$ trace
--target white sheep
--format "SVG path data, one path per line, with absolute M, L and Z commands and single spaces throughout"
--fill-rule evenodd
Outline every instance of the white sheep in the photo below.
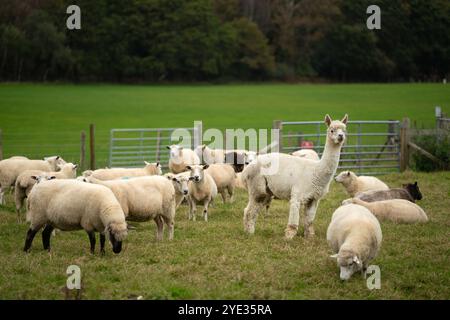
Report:
M 118 168 L 98 169 L 91 172 L 88 170 L 83 172 L 83 176 L 88 177 L 92 177 L 101 180 L 112 180 L 120 178 L 128 177 L 137 177 L 157 175 L 162 175 L 162 170 L 160 162 L 155 163 L 151 163 L 144 161 L 145 165 L 143 168 Z
M 318 153 L 311 149 L 301 149 L 291 153 L 291 155 L 303 158 L 314 160 L 320 160 Z
M 36 170 L 27 170 L 20 174 L 16 180 L 14 193 L 15 199 L 16 211 L 20 221 L 20 211 L 23 205 L 24 199 L 28 197 L 29 194 L 36 182 L 36 178 L 39 176 L 45 176 L 48 180 L 53 179 L 74 179 L 76 176 L 77 165 L 71 163 L 67 163 L 62 165 L 58 165 L 61 171 L 47 172 Z
M 169 239 L 173 240 L 175 211 L 176 206 L 175 201 L 175 190 L 172 184 L 167 178 L 160 176 L 154 176 L 136 177 L 132 179 L 112 180 L 105 181 L 90 177 L 86 178 L 88 182 L 102 185 L 110 188 L 118 200 L 125 214 L 126 220 L 139 222 L 151 220 L 154 220 L 157 226 L 156 235 L 157 240 L 162 240 L 164 223 L 168 226 L 169 232 Z
M 165 176 L 172 182 L 175 189 L 176 208 L 178 208 L 184 199 L 186 199 L 189 192 L 189 189 L 188 184 L 190 180 L 193 180 L 193 178 L 190 178 L 190 173 L 188 170 L 187 172 L 183 172 L 175 175 L 170 173 L 166 174 Z
M 189 192 L 188 196 L 189 208 L 189 219 L 196 220 L 196 204 L 203 204 L 203 212 L 204 220 L 207 221 L 208 219 L 208 206 L 212 203 L 214 199 L 217 195 L 217 187 L 213 178 L 204 170 L 208 169 L 209 165 L 195 165 L 191 166 L 186 166 L 190 172 L 191 180 L 189 184 Z
M 210 164 L 206 171 L 213 179 L 216 185 L 218 193 L 220 193 L 222 197 L 224 204 L 227 200 L 227 192 L 230 197 L 230 202 L 233 202 L 233 198 L 234 190 L 235 186 L 236 174 L 233 168 L 230 164 Z
M 364 207 L 359 205 L 352 204 L 339 207 L 333 214 L 331 222 L 327 230 L 327 241 L 334 253 L 331 257 L 337 259 L 337 263 L 340 268 L 340 279 L 347 280 L 356 272 L 361 271 L 364 276 L 367 268 L 371 260 L 375 258 L 380 248 L 382 240 L 382 231 L 379 222 L 371 212 Z
M 59 169 L 58 165 L 61 165 L 66 163 L 61 157 L 57 156 L 48 157 L 43 160 L 31 160 L 21 156 L 16 156 L 11 158 L 0 161 L 0 204 L 5 204 L 4 195 L 7 189 L 13 187 L 18 176 L 23 172 L 27 170 L 36 170 L 48 172 L 53 171 L 58 171 Z
M 398 223 L 424 223 L 428 221 L 428 217 L 422 208 L 416 204 L 404 199 L 397 199 L 387 200 L 372 202 L 366 202 L 361 200 L 357 198 L 352 198 L 351 202 L 365 207 L 371 211 L 378 219 L 383 220 L 389 220 Z
M 43 181 L 34 186 L 28 197 L 28 206 L 27 219 L 30 223 L 25 242 L 24 251 L 29 251 L 33 240 L 37 232 L 43 227 L 42 237 L 45 250 L 50 250 L 50 235 L 55 227 L 63 231 L 79 230 L 84 229 L 89 237 L 92 254 L 95 249 L 95 231 L 100 233 L 101 252 L 104 253 L 105 233 L 109 236 L 114 253 L 119 253 L 122 248 L 122 242 L 127 234 L 127 224 L 125 220 L 125 215 L 119 203 L 111 190 L 104 186 L 85 183 L 75 179 L 67 180 L 58 180 L 54 179 L 49 181 Z
M 190 165 L 200 165 L 200 160 L 196 153 L 190 149 L 181 147 L 180 145 L 171 145 L 166 148 L 170 149 L 169 168 L 170 172 L 177 174 L 183 172 L 188 171 L 187 166 Z
M 239 173 L 236 173 L 235 183 L 235 187 L 238 188 L 243 189 L 247 189 L 246 185 L 243 183 L 242 178 L 242 172 L 237 172 Z
M 301 207 L 305 207 L 305 237 L 314 235 L 313 222 L 320 199 L 328 192 L 330 183 L 336 171 L 339 162 L 341 149 L 345 139 L 346 131 L 347 115 L 340 121 L 333 121 L 327 114 L 324 121 L 328 128 L 324 152 L 320 162 L 285 154 L 275 153 L 263 154 L 245 168 L 242 175 L 242 180 L 248 189 L 249 201 L 244 211 L 244 230 L 250 233 L 254 233 L 257 216 L 261 209 L 269 205 L 273 196 L 279 199 L 290 200 L 290 208 L 288 224 L 285 233 L 286 239 L 291 239 L 297 234 L 300 216 L 299 212 Z
M 205 144 L 197 146 L 194 150 L 196 154 L 204 163 L 209 164 L 224 163 L 225 161 L 225 156 L 226 150 L 220 149 L 212 149 L 207 146 Z
M 389 187 L 383 182 L 379 179 L 375 177 L 369 176 L 357 176 L 354 172 L 350 171 L 341 172 L 335 179 L 337 183 L 341 183 L 344 187 L 349 195 L 353 197 L 359 192 L 374 190 L 389 190 Z

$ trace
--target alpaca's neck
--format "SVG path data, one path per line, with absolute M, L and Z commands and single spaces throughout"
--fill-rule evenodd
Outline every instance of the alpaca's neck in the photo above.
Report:
M 319 172 L 330 179 L 333 177 L 336 172 L 340 159 L 341 145 L 336 145 L 332 142 L 327 139 L 323 153 L 320 161 L 319 162 Z

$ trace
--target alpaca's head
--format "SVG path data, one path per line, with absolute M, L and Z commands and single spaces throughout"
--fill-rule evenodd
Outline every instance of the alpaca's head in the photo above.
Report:
M 328 127 L 327 132 L 327 139 L 336 145 L 341 145 L 345 142 L 346 134 L 346 125 L 348 121 L 348 117 L 347 113 L 341 121 L 337 120 L 332 120 L 328 113 L 325 117 L 325 123 Z

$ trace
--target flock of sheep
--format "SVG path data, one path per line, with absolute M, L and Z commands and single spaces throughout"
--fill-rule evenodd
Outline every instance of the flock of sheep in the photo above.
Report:
M 288 222 L 284 236 L 291 240 L 298 232 L 301 208 L 305 214 L 304 237 L 314 236 L 313 223 L 320 200 L 328 191 L 333 178 L 344 186 L 351 198 L 344 200 L 342 204 L 334 213 L 327 231 L 327 239 L 339 266 L 341 279 L 346 280 L 360 270 L 364 276 L 370 261 L 375 258 L 381 245 L 382 233 L 379 220 L 389 220 L 399 223 L 427 222 L 427 214 L 414 202 L 422 198 L 417 182 L 398 189 L 392 189 L 375 177 L 358 177 L 351 171 L 342 172 L 335 177 L 341 150 L 346 138 L 347 115 L 340 121 L 334 121 L 327 115 L 324 120 L 328 128 L 325 147 L 321 158 L 311 149 L 300 150 L 292 154 L 274 153 L 259 154 L 244 150 L 214 150 L 202 145 L 193 150 L 176 145 L 170 146 L 169 173 L 163 175 L 160 163 L 145 163 L 145 168 L 108 168 L 84 172 L 81 177 L 76 176 L 77 165 L 65 162 L 59 155 L 35 161 L 19 156 L 0 161 L 0 204 L 6 203 L 4 196 L 7 189 L 14 186 L 14 197 L 19 220 L 24 200 L 27 197 L 27 221 L 31 224 L 26 236 L 24 250 L 29 251 L 35 234 L 43 227 L 42 238 L 44 250 L 50 250 L 50 237 L 55 228 L 66 231 L 84 229 L 89 236 L 91 253 L 94 253 L 96 241 L 95 232 L 100 232 L 100 251 L 104 253 L 106 236 L 111 241 L 113 252 L 119 253 L 128 230 L 127 221 L 156 221 L 156 240 L 162 240 L 165 224 L 171 240 L 174 235 L 175 212 L 184 200 L 189 206 L 189 219 L 196 220 L 197 205 L 201 205 L 204 220 L 208 221 L 208 209 L 219 193 L 224 202 L 233 201 L 235 187 L 248 190 L 248 203 L 244 211 L 244 230 L 251 234 L 255 232 L 257 216 L 261 210 L 269 210 L 272 199 L 289 200 L 290 205 Z M 275 173 L 268 170 L 274 164 L 278 165 Z

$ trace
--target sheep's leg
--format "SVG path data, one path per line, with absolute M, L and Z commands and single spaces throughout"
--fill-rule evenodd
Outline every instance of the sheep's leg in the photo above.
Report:
M 42 241 L 44 249 L 50 252 L 50 240 L 53 229 L 54 229 L 53 226 L 47 224 L 44 229 L 42 233 Z
M 192 220 L 195 221 L 196 221 L 196 203 L 192 200 L 190 203 L 191 206 L 190 211 L 190 217 L 192 217 Z
M 174 223 L 173 214 L 171 217 L 163 216 L 162 217 L 162 218 L 166 224 L 168 228 L 168 238 L 169 240 L 173 240 L 174 232 Z
M 0 188 L 0 205 L 4 205 L 5 204 L 4 201 L 4 192 L 5 194 L 4 188 L 3 190 L 1 186 Z
M 315 235 L 314 227 L 313 226 L 313 222 L 315 218 L 316 212 L 319 202 L 319 200 L 311 200 L 310 202 L 306 204 L 305 213 L 306 217 L 305 222 L 305 228 L 304 232 L 305 238 L 307 237 L 311 237 Z
M 298 231 L 299 222 L 300 218 L 300 202 L 297 198 L 293 197 L 292 197 L 290 201 L 290 208 L 288 224 L 285 231 L 285 239 L 290 240 L 294 238 Z
M 228 202 L 233 203 L 234 201 L 234 186 L 231 185 L 227 187 L 227 190 L 230 197 L 230 201 Z
M 103 256 L 105 253 L 105 242 L 106 238 L 104 233 L 100 233 L 100 251 Z
M 219 192 L 221 193 L 222 200 L 223 198 L 223 200 L 224 205 L 227 201 L 226 200 L 227 198 L 226 191 L 227 190 L 223 189 Z
M 266 211 L 265 212 L 265 216 L 268 216 L 269 214 L 270 205 L 272 200 L 272 196 L 268 196 L 265 200 L 264 204 L 265 206 Z
M 254 234 L 255 231 L 255 227 L 258 214 L 263 207 L 264 206 L 263 202 L 257 202 L 250 198 L 250 200 L 247 206 L 244 210 L 244 230 L 250 234 Z
M 210 198 L 209 200 L 205 201 L 204 204 L 203 214 L 205 222 L 209 221 L 208 220 L 208 206 L 211 200 Z
M 90 253 L 93 254 L 95 253 L 95 247 L 96 243 L 95 232 L 93 231 L 87 231 L 88 237 L 89 237 L 90 245 Z
M 27 233 L 26 238 L 25 245 L 23 250 L 26 252 L 28 252 L 32 244 L 34 238 L 37 232 L 39 231 L 40 227 L 35 229 L 30 228 Z
M 154 220 L 157 226 L 156 233 L 156 237 L 157 241 L 162 241 L 163 239 L 163 233 L 164 223 L 162 217 L 158 215 L 158 216 L 155 217 Z

